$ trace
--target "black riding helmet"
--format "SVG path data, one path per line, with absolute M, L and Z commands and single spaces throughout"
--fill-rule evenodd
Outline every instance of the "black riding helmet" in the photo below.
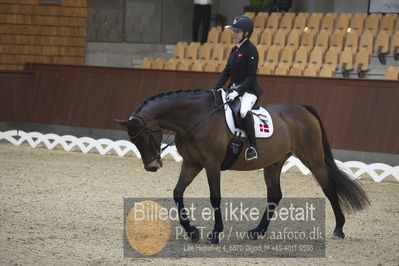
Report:
M 243 15 L 236 17 L 233 21 L 233 23 L 229 28 L 233 30 L 240 30 L 244 31 L 244 36 L 250 38 L 251 35 L 253 31 L 254 26 L 252 21 L 249 17 Z M 245 34 L 246 33 L 248 34 Z

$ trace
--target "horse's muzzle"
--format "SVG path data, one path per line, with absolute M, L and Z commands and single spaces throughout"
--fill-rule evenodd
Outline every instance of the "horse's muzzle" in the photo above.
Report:
M 162 167 L 162 162 L 160 158 L 157 158 L 155 159 L 149 163 L 144 166 L 144 167 L 146 171 L 155 172 L 160 168 Z

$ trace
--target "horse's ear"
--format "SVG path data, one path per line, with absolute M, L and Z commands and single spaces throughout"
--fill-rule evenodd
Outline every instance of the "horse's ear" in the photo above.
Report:
M 122 120 L 114 119 L 115 122 L 123 126 L 128 126 L 128 120 Z

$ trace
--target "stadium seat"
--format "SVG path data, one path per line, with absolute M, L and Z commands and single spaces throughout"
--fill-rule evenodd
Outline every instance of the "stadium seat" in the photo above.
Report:
M 224 29 L 224 30 L 221 34 L 220 39 L 220 43 L 224 43 L 231 44 L 233 43 L 232 36 L 232 31 L 229 29 Z
M 269 48 L 272 45 L 273 41 L 274 31 L 272 30 L 266 29 L 261 33 L 260 40 L 259 44 L 268 46 Z
M 261 29 L 255 28 L 250 38 L 251 42 L 255 45 L 258 45 L 259 43 L 260 38 L 262 31 Z
M 318 76 L 319 69 L 316 67 L 310 66 L 308 66 L 304 69 L 303 76 L 314 77 Z
M 324 67 L 327 67 L 335 70 L 338 66 L 339 60 L 339 54 L 338 50 L 334 48 L 330 48 L 326 53 L 324 63 Z
M 287 31 L 291 31 L 293 25 L 294 17 L 292 14 L 293 13 L 284 13 L 284 14 L 281 19 L 280 25 L 280 29 L 286 30 Z
M 160 69 L 158 70 L 164 69 L 164 66 L 166 62 L 166 59 L 164 58 L 157 58 L 154 60 L 153 61 L 151 65 L 151 69 Z
M 219 27 L 212 27 L 210 31 L 208 33 L 207 42 L 210 43 L 219 43 L 219 40 L 221 31 Z
M 302 34 L 301 42 L 300 46 L 302 47 L 303 46 L 308 48 L 308 50 L 311 50 L 313 48 L 315 39 L 315 34 L 311 31 L 307 31 Z
M 269 47 L 265 45 L 258 45 L 257 47 L 259 58 L 259 65 L 263 64 L 263 63 L 265 60 L 267 51 Z
M 329 40 L 330 32 L 325 30 L 321 30 L 317 35 L 316 40 L 315 47 L 319 47 L 323 49 L 323 53 L 324 52 L 328 49 L 329 45 Z
M 281 48 L 285 47 L 287 38 L 287 31 L 280 29 L 279 30 L 278 29 L 274 35 L 273 41 L 273 45 L 278 46 L 282 47 Z
M 179 62 L 176 67 L 176 70 L 183 71 L 187 71 L 191 70 L 192 61 L 191 60 L 187 60 L 185 61 Z
M 356 13 L 352 18 L 350 23 L 350 27 L 352 31 L 354 31 L 358 32 L 359 36 L 363 31 L 364 26 L 364 22 L 366 14 L 364 13 Z
M 300 13 L 295 17 L 294 22 L 293 29 L 298 29 L 302 31 L 303 31 L 306 26 L 307 21 L 308 17 L 309 16 L 303 15 L 299 15 L 302 13 Z M 308 15 L 307 12 L 306 14 Z M 303 12 L 302 14 L 304 14 Z
M 322 66 L 323 62 L 324 53 L 323 48 L 319 47 L 316 46 L 311 52 L 309 61 L 308 66 L 318 69 Z
M 187 46 L 187 43 L 178 43 L 175 47 L 173 55 L 174 58 L 182 59 L 185 58 L 185 50 Z
M 340 62 L 340 68 L 344 77 L 349 77 L 349 70 L 350 72 L 353 68 L 353 59 L 354 55 L 352 51 L 352 49 L 346 48 L 340 54 L 339 60 Z
M 323 30 L 327 31 L 332 32 L 334 28 L 335 18 L 335 17 L 331 15 L 329 16 L 326 15 L 322 20 L 321 25 L 321 30 Z M 330 14 L 332 14 L 331 12 Z
M 398 72 L 397 67 L 392 66 L 388 68 L 384 75 L 384 79 L 394 80 L 398 80 L 399 78 L 399 70 Z
M 392 37 L 390 50 L 391 54 L 393 54 L 395 60 L 399 60 L 399 30 L 397 30 L 393 35 Z M 398 20 L 399 22 L 399 19 Z
M 208 61 L 207 61 L 204 67 L 204 71 L 207 72 L 217 72 L 217 70 L 219 63 L 215 61 L 210 60 Z
M 381 18 L 381 14 L 379 13 L 372 13 L 366 18 L 365 23 L 365 31 L 373 31 L 374 33 L 374 34 L 378 31 L 380 18 Z
M 271 30 L 275 31 L 277 30 L 279 26 L 279 22 L 281 17 L 281 13 L 277 12 L 274 12 L 270 14 L 267 22 L 266 28 Z
M 370 54 L 372 54 L 374 45 L 374 35 L 373 31 L 365 31 L 361 36 L 360 38 L 359 49 L 363 48 L 367 48 Z
M 309 18 L 310 14 L 311 13 L 305 12 L 300 12 L 296 15 L 298 16 L 305 17 L 307 20 Z
M 194 60 L 198 58 L 198 49 L 199 45 L 191 43 L 191 44 L 186 47 L 185 56 L 185 58 L 190 59 L 194 59 Z
M 300 46 L 298 50 L 296 51 L 295 58 L 293 64 L 295 67 L 299 66 L 303 66 L 303 68 L 307 65 L 308 61 L 309 54 L 309 50 L 308 47 L 304 46 Z
M 374 51 L 378 56 L 379 61 L 384 65 L 386 64 L 385 55 L 385 54 L 389 53 L 390 49 L 389 43 L 390 41 L 390 32 L 388 31 L 382 30 L 378 35 L 375 42 Z
M 255 12 L 245 12 L 244 15 L 248 17 L 252 20 L 254 20 L 255 16 Z
M 288 70 L 289 70 L 286 66 L 280 65 L 278 65 L 274 71 L 274 74 L 277 75 L 286 75 L 288 74 Z
M 264 12 L 259 12 L 255 18 L 254 21 L 254 27 L 255 29 L 259 29 L 263 30 L 266 26 L 267 19 L 268 17 L 268 13 Z
M 266 55 L 266 59 L 264 65 L 270 66 L 273 70 L 280 60 L 280 57 L 281 47 L 272 45 L 268 50 Z
M 176 70 L 178 62 L 174 60 L 169 60 L 164 64 L 164 68 L 162 69 L 167 70 Z
M 286 46 L 281 52 L 280 63 L 279 61 L 279 66 L 284 66 L 289 69 L 289 66 L 290 68 L 292 64 L 294 59 L 295 48 L 294 47 Z
M 201 60 L 197 60 L 192 64 L 191 69 L 191 71 L 197 71 L 202 72 L 204 69 L 204 64 Z
M 213 53 L 212 54 L 211 59 L 215 60 L 219 60 L 221 61 L 225 59 L 226 49 L 227 48 L 223 45 L 222 45 L 218 44 L 220 45 L 215 45 L 213 49 Z
M 345 36 L 343 32 L 337 31 L 338 32 L 334 32 L 331 36 L 330 43 L 330 47 L 334 47 L 335 48 L 339 51 L 341 51 L 343 47 L 344 43 L 344 38 Z
M 267 65 L 261 65 L 258 69 L 258 74 L 272 74 L 273 72 L 273 68 Z
M 204 43 L 203 45 L 199 47 L 198 52 L 198 59 L 204 60 L 208 60 L 212 58 L 211 57 L 213 46 L 211 43 Z
M 303 30 L 295 29 L 294 29 L 290 31 L 288 35 L 287 46 L 293 47 L 293 48 L 297 49 L 299 46 L 301 35 L 303 32 Z
M 315 34 L 320 30 L 321 20 L 321 16 L 319 14 L 321 13 L 312 13 L 307 23 L 307 28 L 312 32 Z
M 386 14 L 382 19 L 379 27 L 379 31 L 387 31 L 391 35 L 394 29 L 395 23 L 396 18 L 397 20 L 397 14 L 390 13 L 392 14 Z
M 333 77 L 334 75 L 335 69 L 331 68 L 327 66 L 324 66 L 320 69 L 318 77 L 319 76 L 320 77 Z
M 349 27 L 350 20 L 352 15 L 351 13 L 341 13 L 338 17 L 337 22 L 336 20 L 336 25 L 335 29 L 336 31 L 347 32 L 347 30 Z
M 356 53 L 355 60 L 355 68 L 358 74 L 359 78 L 363 78 L 365 76 L 365 72 L 368 71 L 370 62 L 370 54 L 369 54 L 367 49 L 366 48 L 362 48 Z
M 304 66 L 302 65 L 296 65 L 298 66 L 294 66 L 289 70 L 288 75 L 293 76 L 302 76 L 304 71 Z
M 329 12 L 325 14 L 324 17 L 326 16 L 331 17 L 333 17 L 336 21 L 338 14 L 334 12 Z
M 349 47 L 348 48 L 352 49 L 353 52 L 356 53 L 358 49 L 359 40 L 359 36 L 357 32 L 355 31 L 351 31 L 346 34 L 345 46 L 343 47 L 345 48 Z
M 150 57 L 144 57 L 141 62 L 139 68 L 145 69 L 149 69 L 151 68 L 152 58 Z

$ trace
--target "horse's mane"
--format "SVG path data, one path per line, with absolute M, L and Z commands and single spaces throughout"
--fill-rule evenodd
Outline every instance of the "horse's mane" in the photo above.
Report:
M 139 113 L 146 104 L 157 99 L 167 96 L 174 95 L 187 95 L 204 94 L 208 94 L 211 92 L 198 89 L 192 89 L 190 90 L 178 90 L 163 92 L 156 94 L 145 99 L 144 101 L 138 108 L 135 112 L 135 113 Z

